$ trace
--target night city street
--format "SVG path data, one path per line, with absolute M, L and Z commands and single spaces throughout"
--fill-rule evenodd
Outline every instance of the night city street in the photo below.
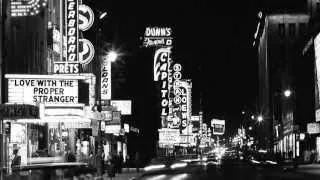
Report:
M 320 0 L 247 0 L 237 1 L 187 0 L 181 1 L 163 0 L 159 1 L 145 0 L 134 1 L 114 0 L 0 0 L 0 180 L 96 180 L 101 179 L 128 180 L 305 180 L 320 179 Z

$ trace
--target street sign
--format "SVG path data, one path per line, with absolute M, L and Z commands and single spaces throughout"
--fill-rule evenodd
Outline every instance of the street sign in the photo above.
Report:
M 94 47 L 90 41 L 86 39 L 79 39 L 79 63 L 83 65 L 85 65 L 89 64 L 92 60 L 94 56 L 95 52 Z
M 82 4 L 80 5 L 79 6 L 79 29 L 83 31 L 85 31 L 87 30 L 93 25 L 94 21 L 94 14 L 91 8 L 83 4 Z
M 320 133 L 320 124 L 318 123 L 308 123 L 307 126 L 307 132 L 310 134 L 316 134 Z

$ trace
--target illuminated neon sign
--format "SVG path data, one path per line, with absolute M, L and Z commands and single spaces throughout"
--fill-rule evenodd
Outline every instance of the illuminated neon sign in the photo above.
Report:
M 144 39 L 143 46 L 146 47 L 165 47 L 172 46 L 173 42 L 172 39 L 174 39 L 170 36 L 172 36 L 172 29 L 169 27 L 147 27 L 144 34 Z
M 177 92 L 176 95 L 178 97 L 180 105 L 181 121 L 181 128 L 183 129 L 187 127 L 188 119 L 188 83 L 185 81 L 180 81 L 181 87 L 176 89 Z
M 104 100 L 110 100 L 111 98 L 111 62 L 106 59 L 102 66 L 101 73 L 101 99 Z
M 30 16 L 34 16 L 40 13 L 42 9 L 42 8 L 47 6 L 47 0 L 11 0 L 10 4 L 11 16 L 13 17 Z
M 65 7 L 66 29 L 66 62 L 54 62 L 54 73 L 61 74 L 68 74 L 79 73 L 79 60 L 78 56 L 79 54 L 78 29 L 78 0 L 66 0 Z
M 9 79 L 8 82 L 9 91 L 8 94 L 8 101 L 12 103 L 35 103 L 33 104 L 42 103 L 62 103 L 60 104 L 78 103 L 78 80 L 71 80 L 49 79 L 45 79 L 41 78 L 37 79 L 27 79 L 21 78 L 19 79 Z
M 157 50 L 154 57 L 154 80 L 160 82 L 161 102 L 161 116 L 167 116 L 168 114 L 169 97 L 168 88 L 168 63 L 171 59 L 171 48 L 161 48 Z
M 83 31 L 85 31 L 87 30 L 93 25 L 94 21 L 94 14 L 91 8 L 83 4 L 82 4 L 80 5 L 79 6 L 79 29 Z
M 78 1 L 76 0 L 67 0 L 66 7 L 66 23 L 67 23 L 66 27 L 67 37 L 67 61 L 70 62 L 77 62 L 78 60 Z

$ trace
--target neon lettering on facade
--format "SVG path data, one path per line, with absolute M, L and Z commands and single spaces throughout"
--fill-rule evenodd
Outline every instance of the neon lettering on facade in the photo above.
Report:
M 181 80 L 180 83 L 180 87 L 178 92 L 177 90 L 177 94 L 178 98 L 179 96 L 181 97 L 180 102 L 181 120 L 181 127 L 179 128 L 183 129 L 186 128 L 189 123 L 189 121 L 191 117 L 191 89 L 192 85 L 191 84 L 191 80 Z
M 34 16 L 39 14 L 39 13 L 44 9 L 42 8 L 47 6 L 47 1 L 49 0 L 11 0 L 10 3 L 11 16 L 13 17 L 30 16 Z
M 107 60 L 106 59 L 102 67 L 101 72 L 101 99 L 104 100 L 110 100 L 111 98 L 111 62 Z
M 145 36 L 148 37 L 170 37 L 172 34 L 172 29 L 169 27 L 147 27 L 145 32 Z
M 49 79 L 44 79 L 40 78 L 36 79 L 26 79 L 22 77 L 17 79 L 8 79 L 8 102 L 13 103 L 30 103 L 34 104 L 41 103 L 70 104 L 74 104 L 78 103 L 78 81 L 76 80 Z
M 160 82 L 161 103 L 161 116 L 167 116 L 168 114 L 169 99 L 168 82 L 168 73 L 169 61 L 171 61 L 171 48 L 161 48 L 157 50 L 154 57 L 154 80 Z
M 145 31 L 144 36 L 143 46 L 146 47 L 168 47 L 173 45 L 172 31 L 173 30 L 169 27 L 147 27 Z
M 78 62 L 78 0 L 66 0 L 66 24 L 67 44 L 67 62 Z

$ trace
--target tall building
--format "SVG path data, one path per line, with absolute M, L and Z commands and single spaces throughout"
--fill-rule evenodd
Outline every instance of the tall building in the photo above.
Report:
M 320 114 L 319 81 L 320 68 L 319 64 L 319 55 L 320 35 L 319 37 L 320 29 L 320 0 L 308 0 L 307 2 L 308 12 L 310 16 L 309 27 L 306 35 L 303 40 L 303 46 L 300 52 L 303 56 L 303 62 L 308 62 L 312 63 L 312 70 L 309 71 L 312 73 L 311 82 L 313 84 L 313 88 L 310 93 L 314 95 L 313 101 L 308 103 L 313 105 L 311 111 L 312 116 L 309 121 L 304 127 L 306 132 L 305 139 L 307 145 L 305 150 L 310 151 L 316 151 L 317 153 L 316 161 L 319 161 L 320 157 L 320 135 L 319 137 L 320 129 Z
M 307 68 L 305 65 L 300 63 L 301 55 L 299 51 L 301 48 L 301 38 L 306 32 L 309 20 L 309 15 L 304 13 L 282 13 L 280 14 L 269 14 L 265 16 L 262 29 L 258 47 L 259 79 L 259 98 L 260 110 L 265 120 L 265 132 L 261 132 L 266 134 L 268 139 L 266 144 L 276 152 L 281 152 L 287 157 L 293 158 L 300 155 L 300 150 L 299 141 L 296 136 L 299 132 L 299 125 L 305 121 L 305 117 L 299 113 L 300 109 L 297 108 L 302 101 L 298 101 L 299 96 L 304 90 L 298 89 L 301 87 L 298 80 L 305 77 L 303 73 Z M 282 93 L 286 90 L 290 90 L 294 93 L 289 97 L 285 97 Z

